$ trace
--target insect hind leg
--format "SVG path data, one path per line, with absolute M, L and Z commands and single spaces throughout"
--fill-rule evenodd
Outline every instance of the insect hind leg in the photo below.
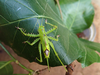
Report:
M 53 50 L 58 59 L 64 68 L 65 68 L 66 72 L 68 72 L 66 68 L 61 60 L 58 55 L 52 43 L 52 42 L 49 41 L 49 43 Z

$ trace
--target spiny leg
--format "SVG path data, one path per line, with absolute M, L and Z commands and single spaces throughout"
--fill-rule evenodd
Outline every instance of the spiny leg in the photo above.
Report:
M 45 22 L 45 23 L 54 27 L 54 28 L 46 32 L 46 34 L 48 34 L 52 32 L 57 29 L 57 26 L 54 25 L 50 23 Z
M 52 38 L 54 37 L 47 36 L 49 40 L 50 39 L 56 41 L 58 41 L 58 37 L 61 35 L 57 35 L 57 38 Z
M 39 60 L 36 56 L 36 59 L 40 62 L 42 62 L 42 58 L 41 47 L 41 43 L 39 42 L 38 48 L 39 50 L 40 58 Z
M 55 49 L 53 44 L 51 44 L 53 43 L 49 41 L 49 43 L 53 50 L 58 59 L 64 68 L 65 68 L 66 72 L 68 72 L 66 68 L 59 57 Z
M 30 34 L 26 33 L 21 29 L 23 28 L 16 27 L 15 28 L 19 29 L 22 33 L 23 35 L 31 37 L 39 37 L 39 34 Z
M 25 41 L 22 43 L 27 43 L 32 46 L 33 45 L 41 39 L 39 38 L 38 38 L 31 43 L 29 41 Z
M 41 46 L 40 41 L 38 46 L 40 57 L 40 61 L 36 56 L 36 59 L 40 62 L 42 62 L 42 55 L 41 50 Z M 33 45 L 41 39 L 39 38 L 37 38 L 34 42 L 30 43 L 29 41 L 24 41 L 24 43 L 27 43 L 32 46 Z
M 57 28 L 57 26 L 47 22 L 47 18 L 45 21 L 45 23 L 50 25 L 56 28 Z

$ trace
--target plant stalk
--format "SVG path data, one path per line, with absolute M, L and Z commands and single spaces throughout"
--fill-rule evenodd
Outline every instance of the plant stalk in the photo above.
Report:
M 4 50 L 12 59 L 13 60 L 11 60 L 1 67 L 0 68 L 1 68 L 14 61 L 15 63 L 16 61 L 16 65 L 17 64 L 21 67 L 26 70 L 30 73 L 33 74 L 35 71 L 32 70 L 27 68 L 19 62 L 17 62 L 19 61 L 15 59 L 8 51 L 1 43 L 0 41 L 0 45 Z
M 8 51 L 1 43 L 0 41 L 0 45 L 9 56 L 15 61 L 16 60 Z
M 62 19 L 63 21 L 62 11 L 60 7 L 59 0 L 56 0 L 60 13 Z
M 32 70 L 27 68 L 19 62 L 17 61 L 19 60 L 16 60 L 16 64 L 17 64 L 24 69 L 30 72 L 31 73 L 36 72 Z

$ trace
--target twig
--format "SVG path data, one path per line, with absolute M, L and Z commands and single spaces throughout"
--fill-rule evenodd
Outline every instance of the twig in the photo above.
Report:
M 63 20 L 62 12 L 60 7 L 59 0 L 56 0 L 60 13 L 62 20 Z
M 72 75 L 73 71 L 74 71 L 74 67 L 75 67 L 74 63 L 69 64 L 71 65 L 67 65 L 67 67 L 66 67 L 68 71 L 68 73 L 67 71 L 65 75 Z

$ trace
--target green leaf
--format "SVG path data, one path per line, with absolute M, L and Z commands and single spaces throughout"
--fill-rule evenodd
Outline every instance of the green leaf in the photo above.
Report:
M 9 64 L 9 61 L 1 61 L 0 64 L 0 75 L 12 75 L 13 73 L 13 68 L 11 64 Z
M 58 27 L 55 31 L 50 33 L 48 36 L 57 37 L 55 36 L 60 35 L 59 40 L 60 41 L 53 41 L 51 40 L 54 45 L 56 51 L 58 55 L 62 61 L 65 65 L 69 64 L 74 61 L 74 60 L 79 58 L 80 55 L 81 57 L 81 53 L 85 51 L 83 44 L 77 37 L 74 33 L 67 29 L 66 25 L 64 23 L 60 17 L 60 16 L 56 8 L 55 4 L 53 0 L 0 0 L 0 40 L 2 41 L 13 49 L 18 55 L 23 57 L 27 59 L 31 62 L 33 61 L 45 65 L 47 64 L 46 60 L 43 54 L 43 51 L 42 54 L 43 62 L 41 63 L 36 60 L 35 60 L 37 56 L 39 58 L 38 43 L 37 43 L 33 46 L 31 46 L 27 44 L 21 43 L 27 40 L 31 42 L 33 42 L 36 38 L 27 37 L 23 35 L 20 31 L 15 28 L 15 26 L 18 27 L 22 28 L 26 30 L 26 33 L 31 33 L 38 34 L 38 30 L 39 24 L 45 25 L 44 26 L 46 31 L 50 30 L 52 27 L 50 25 L 46 25 L 45 22 L 45 18 L 50 23 L 57 26 Z M 50 56 L 49 60 L 50 66 L 60 66 L 61 64 L 58 60 L 51 47 L 50 52 Z
M 85 49 L 84 53 L 83 51 L 80 57 L 79 56 L 78 60 L 82 65 L 83 68 L 90 65 L 95 62 L 96 62 L 100 63 L 100 57 L 96 52 L 96 51 L 100 52 L 100 44 L 98 43 L 92 42 L 87 40 L 81 39 L 80 39 L 82 42 Z
M 94 15 L 94 9 L 92 3 L 91 5 L 91 0 L 59 0 L 60 2 L 60 6 L 62 11 L 63 19 L 64 22 L 67 28 L 73 32 L 76 33 L 82 32 L 84 30 L 90 27 L 92 23 Z M 59 9 L 58 10 L 59 12 Z
M 95 51 L 96 51 L 100 52 L 100 43 L 98 43 L 90 41 L 84 39 L 80 39 L 84 44 L 84 46 L 89 48 Z

